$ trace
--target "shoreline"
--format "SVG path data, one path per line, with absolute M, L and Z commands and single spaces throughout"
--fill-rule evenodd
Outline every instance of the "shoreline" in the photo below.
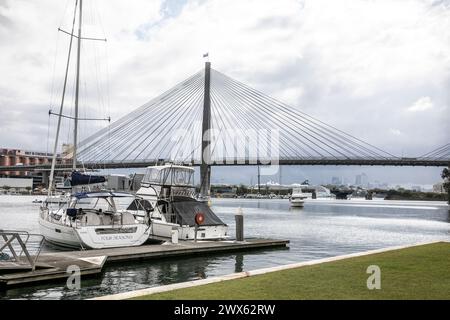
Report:
M 196 288 L 205 285 L 214 286 L 220 283 L 225 284 L 229 282 L 231 283 L 235 280 L 240 280 L 252 278 L 256 276 L 269 275 L 290 270 L 300 270 L 305 267 L 318 266 L 325 265 L 336 262 L 346 262 L 356 258 L 371 257 L 375 257 L 380 254 L 389 253 L 399 253 L 406 249 L 410 249 L 442 244 L 449 245 L 450 241 L 433 241 L 429 242 L 417 243 L 412 245 L 398 246 L 391 247 L 349 254 L 326 258 L 284 265 L 247 271 L 204 279 L 184 282 L 173 284 L 148 288 L 110 295 L 93 298 L 86 300 L 119 300 L 130 299 L 151 298 L 152 295 L 163 294 L 163 293 L 174 294 L 176 299 L 175 290 L 181 292 L 186 289 Z M 257 297 L 249 296 L 250 299 L 260 299 Z M 268 297 L 272 299 L 277 297 Z

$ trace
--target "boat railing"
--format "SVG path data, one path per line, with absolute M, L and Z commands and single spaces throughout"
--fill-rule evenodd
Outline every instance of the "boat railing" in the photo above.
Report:
M 180 196 L 189 197 L 193 198 L 195 195 L 195 189 L 189 188 L 174 188 L 173 187 L 171 196 Z
M 173 213 L 166 213 L 165 216 L 166 222 L 171 223 L 176 223 L 178 222 L 177 219 L 176 215 Z
M 36 264 L 42 249 L 43 244 L 45 240 L 44 236 L 37 234 L 33 234 L 26 231 L 12 230 L 4 230 L 0 229 L 0 269 L 12 269 L 15 267 L 19 269 L 27 268 L 33 271 L 35 270 Z

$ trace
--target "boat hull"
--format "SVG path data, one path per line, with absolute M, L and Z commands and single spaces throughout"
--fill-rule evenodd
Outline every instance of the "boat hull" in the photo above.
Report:
M 39 218 L 40 233 L 44 236 L 45 240 L 52 244 L 63 247 L 80 249 L 82 247 L 76 233 L 75 229 L 69 226 L 59 225 L 43 219 Z
M 294 199 L 296 200 L 291 200 L 291 207 L 303 207 L 304 205 L 304 201 L 303 199 L 299 200 L 301 199 Z
M 186 240 L 191 240 L 196 238 L 199 240 L 219 240 L 228 238 L 227 232 L 229 227 L 225 225 L 218 225 L 216 226 L 199 226 L 197 230 L 197 237 L 195 237 L 195 227 L 179 227 L 179 239 Z
M 122 247 L 137 246 L 141 245 L 147 241 L 149 236 L 149 229 L 147 225 L 142 224 L 136 225 L 106 226 L 95 226 L 73 227 L 51 222 L 40 217 L 39 222 L 41 232 L 47 241 L 53 244 L 64 247 L 71 248 L 100 249 L 107 248 Z
M 160 238 L 171 238 L 173 229 L 178 231 L 178 240 L 195 240 L 195 227 L 187 226 L 180 226 L 180 225 L 157 220 L 152 220 L 151 233 L 151 237 Z M 197 239 L 202 240 L 216 240 L 223 239 L 227 238 L 227 234 L 228 228 L 226 225 L 219 225 L 217 226 L 199 226 L 197 230 Z

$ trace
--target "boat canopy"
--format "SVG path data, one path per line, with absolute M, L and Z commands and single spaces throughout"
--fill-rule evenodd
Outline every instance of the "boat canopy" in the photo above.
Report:
M 188 197 L 174 197 L 171 201 L 171 206 L 174 213 L 177 217 L 179 222 L 180 220 L 182 225 L 196 226 L 195 217 L 197 213 L 202 213 L 204 216 L 204 222 L 201 226 L 211 226 L 226 225 L 210 208 L 206 203 L 200 202 L 192 198 Z M 160 200 L 157 204 L 168 203 L 164 200 Z
M 166 165 L 167 166 L 160 166 L 148 167 L 145 175 L 142 182 L 151 184 L 171 186 L 184 186 L 193 187 L 194 183 L 194 169 L 190 167 Z
M 134 195 L 128 193 L 112 192 L 106 191 L 103 191 L 99 192 L 82 192 L 76 193 L 72 196 L 78 199 L 93 198 L 100 198 L 119 197 L 134 197 Z
M 300 188 L 293 188 L 292 195 L 292 196 L 297 195 L 295 196 L 303 195 L 302 189 Z
M 102 183 L 106 181 L 105 177 L 96 175 L 88 175 L 75 171 L 73 171 L 71 177 L 71 186 L 84 185 L 91 184 Z

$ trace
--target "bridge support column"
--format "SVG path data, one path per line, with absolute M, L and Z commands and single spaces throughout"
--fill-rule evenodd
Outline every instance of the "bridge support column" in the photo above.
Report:
M 204 103 L 203 107 L 202 130 L 202 150 L 200 172 L 200 178 L 201 182 L 199 199 L 203 201 L 208 201 L 210 196 L 211 155 L 210 145 L 211 141 L 211 135 L 210 131 L 211 127 L 211 116 L 210 85 L 210 71 L 211 67 L 210 62 L 205 62 Z
M 260 166 L 258 162 L 257 169 L 257 176 L 258 190 L 258 194 L 261 194 L 260 183 Z
M 49 186 L 49 172 L 47 171 L 42 171 L 42 183 L 47 189 Z

